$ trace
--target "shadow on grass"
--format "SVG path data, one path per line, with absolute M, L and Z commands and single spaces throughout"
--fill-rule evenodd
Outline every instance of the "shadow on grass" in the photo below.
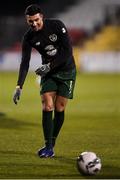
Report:
M 37 126 L 37 124 L 23 121 L 24 120 L 21 121 L 17 119 L 10 118 L 8 117 L 4 114 L 1 115 L 1 112 L 0 115 L 0 129 L 20 129 L 26 126 Z
M 49 174 L 44 173 L 44 175 L 39 172 L 41 172 L 41 168 L 40 171 L 36 173 L 31 173 L 33 172 L 22 174 L 18 174 L 14 172 L 14 174 L 8 173 L 7 172 L 7 176 L 1 174 L 0 177 L 0 178 L 15 179 L 84 179 L 79 177 L 82 177 L 78 175 L 79 176 L 75 176 L 77 175 L 71 172 L 68 176 L 68 174 L 65 175 L 65 174 L 56 173 L 52 175 L 52 172 Z M 44 165 L 43 168 L 46 168 L 44 169 L 48 168 L 52 170 L 52 168 L 55 168 L 55 164 L 54 166 L 49 165 L 48 167 L 48 165 Z M 36 168 L 34 165 L 33 168 Z M 23 167 L 24 169 L 24 166 Z
M 101 171 L 100 174 L 99 174 L 95 176 L 91 176 L 93 180 L 94 179 L 120 179 L 120 168 L 116 166 L 104 166 Z M 87 179 L 91 179 L 91 178 L 87 176 Z
M 20 161 L 13 163 L 15 162 L 1 162 L 0 165 L 1 167 L 8 168 L 8 170 L 6 178 L 40 178 L 45 179 L 49 178 L 58 179 L 120 179 L 120 168 L 113 166 L 104 166 L 99 174 L 94 176 L 84 176 L 80 174 L 77 170 L 77 166 L 76 169 L 75 171 L 75 169 L 76 163 L 75 158 L 71 158 L 59 156 L 57 156 L 54 158 L 48 159 L 40 158 L 36 156 L 36 158 L 38 158 L 38 161 L 29 162 L 25 161 L 20 162 Z M 3 153 L 7 155 L 24 155 L 26 158 L 26 155 L 30 155 L 35 156 L 35 154 L 29 152 L 25 152 L 17 151 L 19 152 L 11 151 L 0 151 L 1 155 Z M 3 174 L 0 175 L 0 178 L 5 178 L 5 175 L 3 171 Z M 20 172 L 19 170 L 23 171 L 22 172 L 22 174 L 18 172 Z M 71 166 L 74 166 L 73 171 Z M 67 168 L 67 171 L 65 171 L 65 168 Z M 13 171 L 13 169 L 16 169 L 16 171 Z M 35 172 L 32 170 L 35 169 Z M 60 170 L 63 169 L 63 172 Z M 49 163 L 46 162 L 49 161 Z M 28 172 L 29 170 L 29 174 Z
M 110 166 L 108 167 L 109 171 L 104 172 L 104 174 L 100 174 L 92 176 L 84 176 L 80 174 L 77 171 L 70 169 L 65 172 L 65 166 L 61 166 L 61 163 L 56 165 L 57 164 L 37 163 L 19 163 L 21 162 L 16 163 L 12 163 L 6 162 L 8 163 L 0 163 L 0 165 L 6 167 L 10 167 L 10 168 L 8 172 L 7 173 L 7 177 L 10 178 L 32 178 L 52 179 L 50 178 L 57 179 L 120 179 L 120 174 L 118 174 L 120 169 L 116 167 L 112 167 Z M 19 172 L 20 168 L 22 170 L 22 174 L 20 173 Z M 0 177 L 4 176 L 5 178 L 4 174 L 2 175 L 1 173 Z M 15 168 L 16 170 L 17 171 L 12 171 L 12 170 Z M 32 170 L 35 169 L 35 172 Z M 60 170 L 63 169 L 63 172 Z M 11 171 L 13 172 L 11 174 Z M 115 172 L 113 173 L 112 173 L 113 171 Z M 24 168 L 24 172 L 23 170 Z M 49 172 L 48 170 L 49 168 Z M 113 170 L 115 169 L 115 171 Z M 29 173 L 28 171 L 29 169 Z M 18 170 L 18 174 L 17 172 Z M 58 170 L 55 170 L 56 169 Z
M 1 112 L 0 113 L 0 117 L 6 116 L 5 115 L 5 113 Z

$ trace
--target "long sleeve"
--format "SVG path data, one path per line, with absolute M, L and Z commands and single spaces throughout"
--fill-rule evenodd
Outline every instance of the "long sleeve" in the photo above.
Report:
M 22 55 L 21 62 L 20 66 L 18 79 L 17 84 L 18 86 L 19 84 L 20 88 L 22 88 L 28 72 L 30 59 L 31 55 L 31 52 L 32 48 L 26 40 L 27 39 L 23 38 L 22 45 Z

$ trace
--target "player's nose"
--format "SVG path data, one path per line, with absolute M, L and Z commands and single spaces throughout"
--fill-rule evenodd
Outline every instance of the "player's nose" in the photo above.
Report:
M 34 21 L 33 24 L 34 27 L 38 24 Z

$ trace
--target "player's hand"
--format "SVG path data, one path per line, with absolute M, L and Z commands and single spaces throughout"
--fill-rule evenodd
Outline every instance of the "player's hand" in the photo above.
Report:
M 17 103 L 20 98 L 21 93 L 22 89 L 18 86 L 17 85 L 13 96 L 13 100 L 16 105 L 17 105 Z
M 36 69 L 35 73 L 38 75 L 43 76 L 47 74 L 50 70 L 50 63 L 46 64 L 45 64 L 40 67 L 37 69 Z

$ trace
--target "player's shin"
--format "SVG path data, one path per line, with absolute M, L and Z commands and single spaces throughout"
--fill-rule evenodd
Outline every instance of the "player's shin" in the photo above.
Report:
M 45 145 L 48 149 L 52 148 L 52 140 L 53 126 L 52 115 L 52 111 L 43 111 L 42 118 L 43 134 L 44 132 Z
M 63 124 L 64 120 L 64 111 L 60 112 L 56 111 L 54 111 L 53 127 L 53 131 L 52 142 L 53 148 L 55 146 L 55 142 L 58 135 Z

